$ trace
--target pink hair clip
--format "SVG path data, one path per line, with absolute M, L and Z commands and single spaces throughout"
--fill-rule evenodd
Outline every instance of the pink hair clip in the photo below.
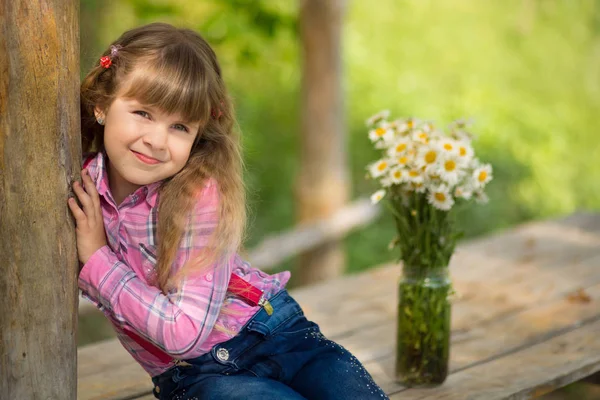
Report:
M 211 110 L 211 115 L 213 118 L 218 120 L 223 114 L 221 109 L 220 108 L 215 110 L 214 108 L 212 109 Z M 221 106 L 224 106 L 224 104 L 222 100 L 221 102 Z
M 218 120 L 222 115 L 222 113 L 221 109 L 214 110 L 216 109 L 214 109 L 211 110 L 211 115 L 213 118 Z M 218 115 L 217 112 L 217 111 L 218 111 Z
M 119 49 L 123 48 L 122 47 L 121 45 L 111 45 L 110 48 L 110 56 L 104 56 L 100 58 L 100 65 L 104 68 L 109 68 L 112 64 L 112 59 L 116 57 L 118 54 Z
M 108 56 L 104 56 L 100 58 L 100 64 L 102 67 L 107 69 L 108 68 L 112 65 L 112 61 L 110 57 Z
M 118 45 L 111 45 L 110 48 L 111 58 L 116 57 L 118 53 L 118 52 L 122 47 L 123 46 L 116 44 Z

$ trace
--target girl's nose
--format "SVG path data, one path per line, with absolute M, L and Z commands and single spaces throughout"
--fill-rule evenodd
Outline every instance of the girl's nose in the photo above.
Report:
M 157 126 L 145 133 L 143 137 L 143 142 L 158 150 L 162 150 L 166 149 L 167 145 L 168 133 L 167 129 Z

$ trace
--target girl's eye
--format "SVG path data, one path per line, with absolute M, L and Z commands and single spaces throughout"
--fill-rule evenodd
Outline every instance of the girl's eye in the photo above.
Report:
M 135 112 L 133 113 L 141 116 L 145 118 L 149 118 L 151 116 L 145 111 L 139 110 L 135 110 L 137 111 L 133 111 Z
M 180 124 L 176 124 L 175 126 L 174 124 L 175 129 L 180 130 L 184 132 L 189 132 L 188 128 L 184 125 Z

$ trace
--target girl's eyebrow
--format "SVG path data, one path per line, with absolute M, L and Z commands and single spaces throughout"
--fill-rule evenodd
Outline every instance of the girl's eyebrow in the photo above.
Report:
M 159 111 L 157 107 L 149 105 L 142 103 L 135 98 L 131 98 L 126 100 L 132 108 L 143 108 L 155 113 Z M 178 117 L 180 116 L 175 116 L 174 119 L 177 120 L 173 123 L 180 124 L 189 126 L 193 126 L 196 124 L 200 125 L 200 121 L 196 121 L 186 120 L 183 118 Z M 169 114 L 165 113 L 161 112 L 163 114 Z M 172 116 L 174 115 L 169 115 Z

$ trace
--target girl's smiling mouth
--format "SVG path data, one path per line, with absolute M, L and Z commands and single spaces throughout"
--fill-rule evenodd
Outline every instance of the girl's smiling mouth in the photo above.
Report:
M 134 155 L 141 161 L 146 164 L 148 164 L 152 165 L 160 163 L 161 161 L 154 158 L 150 157 L 138 152 L 131 150 Z

